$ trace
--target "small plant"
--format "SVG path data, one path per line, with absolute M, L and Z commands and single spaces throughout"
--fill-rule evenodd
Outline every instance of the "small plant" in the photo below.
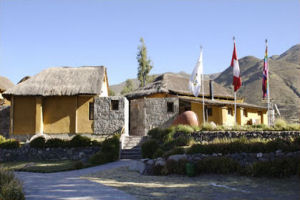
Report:
M 85 166 L 84 165 L 82 161 L 77 161 L 73 164 L 75 170 L 76 169 L 81 169 Z
M 141 148 L 142 150 L 142 154 L 143 158 L 152 158 L 154 157 L 154 153 L 156 152 L 159 147 L 159 145 L 157 141 L 158 140 L 153 139 L 149 139 L 151 140 L 146 141 L 143 143 Z
M 154 158 L 162 157 L 164 153 L 164 151 L 160 148 L 158 148 L 153 155 L 153 159 Z
M 182 159 L 177 161 L 171 160 L 167 160 L 166 165 L 168 172 L 169 173 L 174 174 L 172 173 L 177 174 L 185 174 L 186 172 L 186 163 L 189 162 L 185 159 Z
M 20 142 L 14 139 L 9 139 L 4 142 L 0 143 L 0 148 L 7 149 L 12 149 L 19 148 L 20 146 Z
M 274 125 L 275 129 L 279 130 L 283 130 L 287 128 L 287 124 L 285 120 L 280 118 L 279 118 L 275 120 Z
M 13 173 L 9 171 L 2 168 L 0 168 L 0 199 L 3 200 L 25 200 L 25 198 L 22 187 L 21 183 L 17 180 L 15 178 Z
M 175 145 L 178 146 L 186 146 L 190 145 L 191 141 L 192 143 L 192 138 L 190 136 L 186 135 L 181 135 L 175 139 L 174 140 Z
M 175 130 L 178 134 L 178 132 L 181 133 L 191 134 L 192 133 L 195 131 L 193 127 L 186 125 L 179 125 L 177 126 L 176 126 Z
M 163 157 L 167 158 L 172 155 L 180 154 L 184 154 L 185 152 L 184 148 L 178 147 L 175 148 L 168 151 L 163 154 Z
M 90 146 L 91 142 L 90 138 L 85 136 L 77 135 L 75 135 L 70 141 L 70 147 L 85 147 Z
M 46 140 L 45 138 L 41 136 L 42 137 L 37 137 L 31 141 L 30 142 L 30 147 L 35 148 L 44 148 L 45 146 Z
M 0 143 L 2 143 L 6 141 L 6 138 L 4 136 L 0 135 Z
M 200 128 L 201 128 L 202 131 L 211 131 L 215 129 L 212 124 L 208 123 L 203 123 L 205 124 L 202 124 Z
M 233 173 L 237 171 L 239 165 L 238 162 L 235 161 L 229 158 L 223 157 L 216 157 L 214 158 L 205 158 L 197 162 L 196 167 L 198 175 L 199 174 L 207 173 L 226 174 Z
M 45 147 L 52 148 L 64 147 L 68 146 L 68 141 L 63 140 L 58 138 L 51 138 L 47 140 L 45 144 Z

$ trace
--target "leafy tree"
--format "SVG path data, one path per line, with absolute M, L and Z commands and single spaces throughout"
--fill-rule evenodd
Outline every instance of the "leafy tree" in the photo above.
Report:
M 126 94 L 134 90 L 133 81 L 129 79 L 127 79 L 124 87 L 122 91 L 121 92 L 122 95 Z
M 108 94 L 109 93 L 108 95 L 111 96 L 115 96 L 115 92 L 109 88 Z
M 140 87 L 146 86 L 145 85 L 148 78 L 148 75 L 151 70 L 153 67 L 151 63 L 151 60 L 147 58 L 147 50 L 145 45 L 144 40 L 143 38 L 140 38 L 141 45 L 139 46 L 138 47 L 137 60 L 139 65 L 138 68 L 138 72 L 137 76 L 139 81 L 140 81 Z

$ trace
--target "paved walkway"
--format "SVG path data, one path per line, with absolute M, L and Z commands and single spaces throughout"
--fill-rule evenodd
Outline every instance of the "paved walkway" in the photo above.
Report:
M 122 191 L 97 183 L 84 179 L 80 179 L 80 176 L 104 170 L 111 169 L 123 166 L 128 166 L 135 161 L 127 160 L 121 160 L 116 162 L 110 163 L 104 165 L 78 170 L 64 172 L 52 173 L 40 173 L 20 172 L 16 172 L 16 176 L 23 182 L 23 184 L 26 200 L 94 200 L 109 200 L 113 199 L 116 200 L 120 199 L 125 200 L 136 200 L 136 198 Z

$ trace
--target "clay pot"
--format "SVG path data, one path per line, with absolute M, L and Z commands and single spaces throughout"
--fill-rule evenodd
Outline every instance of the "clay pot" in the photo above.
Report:
M 192 111 L 186 111 L 176 117 L 172 124 L 172 125 L 176 125 L 175 126 L 180 124 L 185 125 L 195 126 L 199 126 L 198 118 L 196 113 Z

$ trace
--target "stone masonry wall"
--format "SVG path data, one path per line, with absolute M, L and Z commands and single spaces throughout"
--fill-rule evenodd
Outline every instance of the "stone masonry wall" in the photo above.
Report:
M 9 135 L 10 117 L 10 106 L 0 106 L 0 135 L 3 135 L 4 137 L 8 137 Z
M 14 149 L 0 149 L 0 162 L 17 161 L 33 161 L 62 160 L 81 160 L 85 162 L 86 161 L 94 154 L 100 150 L 100 148 L 98 147 L 93 147 L 71 148 L 45 148 L 41 149 L 31 148 L 28 143 L 24 145 L 20 148 Z
M 129 115 L 128 113 L 129 109 L 129 105 L 128 100 L 124 97 L 113 96 L 111 97 L 101 97 L 95 98 L 94 105 L 94 134 L 104 135 L 108 135 L 113 134 L 120 131 L 124 129 L 125 134 L 128 135 L 128 123 Z M 112 107 L 112 100 L 119 101 L 118 110 L 113 110 Z
M 146 113 L 145 120 L 145 131 L 146 133 L 153 128 L 158 127 L 166 128 L 166 127 L 170 126 L 177 115 L 178 115 L 179 111 L 179 102 L 178 98 L 147 98 L 149 99 L 145 99 L 144 106 L 146 108 L 145 115 Z M 167 107 L 167 103 L 169 102 L 173 102 L 174 107 L 173 108 L 173 112 L 168 112 Z

